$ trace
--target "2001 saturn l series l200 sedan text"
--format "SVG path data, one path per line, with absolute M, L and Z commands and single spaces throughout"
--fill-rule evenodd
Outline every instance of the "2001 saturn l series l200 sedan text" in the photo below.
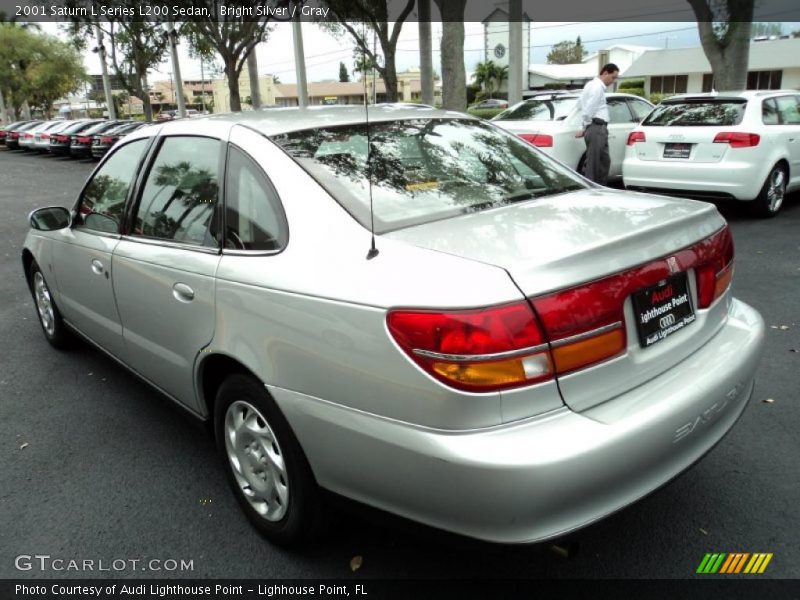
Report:
M 549 539 L 602 518 L 663 485 L 708 452 L 737 421 L 751 394 L 764 335 L 761 316 L 729 293 L 734 264 L 733 240 L 724 220 L 711 204 L 600 188 L 588 182 L 519 138 L 477 118 L 420 107 L 383 106 L 357 107 L 282 109 L 177 121 L 136 131 L 116 145 L 86 183 L 72 211 L 51 207 L 33 211 L 22 259 L 46 338 L 60 348 L 74 332 L 88 339 L 198 417 L 212 420 L 217 444 L 233 489 L 250 520 L 276 543 L 292 544 L 308 537 L 319 511 L 320 488 L 453 532 L 503 543 Z

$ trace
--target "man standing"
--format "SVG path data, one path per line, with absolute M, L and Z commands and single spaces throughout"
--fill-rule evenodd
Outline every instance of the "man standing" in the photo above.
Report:
M 577 138 L 583 137 L 587 148 L 583 174 L 589 179 L 601 185 L 606 185 L 610 166 L 610 159 L 607 127 L 609 119 L 609 114 L 605 98 L 605 89 L 619 77 L 619 69 L 613 62 L 603 66 L 599 75 L 587 83 L 584 87 L 580 98 L 580 102 L 583 130 L 576 134 Z

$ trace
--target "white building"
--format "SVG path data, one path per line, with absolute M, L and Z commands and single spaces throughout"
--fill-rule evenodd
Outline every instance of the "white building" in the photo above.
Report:
M 713 90 L 713 81 L 711 67 L 701 46 L 692 48 L 652 50 L 646 52 L 637 59 L 625 73 L 625 77 L 645 79 L 645 94 L 699 93 Z M 750 43 L 747 89 L 800 89 L 800 38 L 756 41 Z
M 484 28 L 484 62 L 491 61 L 501 67 L 509 67 L 509 40 L 510 32 L 509 13 L 504 9 L 508 7 L 508 1 L 495 3 L 496 8 L 482 21 Z M 529 66 L 530 40 L 530 28 L 531 18 L 524 12 L 522 28 L 522 74 L 528 72 Z M 503 81 L 499 91 L 507 91 L 507 81 Z

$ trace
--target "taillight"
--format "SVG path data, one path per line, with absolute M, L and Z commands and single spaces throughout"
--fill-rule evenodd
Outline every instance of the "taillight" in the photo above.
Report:
M 644 131 L 633 131 L 629 133 L 627 140 L 627 145 L 630 146 L 637 142 L 646 142 L 646 137 Z
M 77 136 L 75 141 L 78 143 L 86 144 L 91 142 L 91 138 L 90 137 L 82 136 Z
M 112 137 L 111 137 L 104 136 L 99 138 L 100 143 L 105 144 L 110 144 L 114 142 L 114 138 Z
M 32 139 L 34 137 L 32 133 L 26 133 L 24 136 L 25 139 Z
M 68 137 L 70 136 L 62 135 L 56 135 L 55 138 L 57 142 L 68 142 L 70 138 Z
M 753 147 L 758 145 L 760 141 L 760 135 L 754 133 L 732 132 L 720 132 L 715 137 L 713 141 L 715 143 L 728 143 L 733 148 Z
M 553 372 L 549 350 L 541 328 L 535 315 L 525 300 L 516 303 L 481 309 L 442 311 L 391 310 L 387 317 L 388 329 L 399 345 L 413 361 L 435 378 L 455 388 L 476 392 L 487 392 L 533 384 L 552 378 Z
M 519 134 L 520 138 L 538 147 L 553 147 L 553 138 L 551 135 L 539 134 Z
M 706 255 L 696 267 L 698 287 L 698 308 L 707 308 L 729 288 L 732 279 L 734 268 L 734 249 L 733 240 L 727 225 L 723 230 L 707 241 Z
M 50 136 L 50 134 L 46 133 L 42 133 L 40 137 L 41 140 L 49 140 Z
M 18 132 L 12 132 L 10 137 L 12 138 L 10 139 L 18 139 L 20 135 Z

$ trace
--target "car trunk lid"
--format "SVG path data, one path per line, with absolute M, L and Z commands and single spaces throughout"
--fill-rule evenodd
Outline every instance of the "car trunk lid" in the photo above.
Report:
M 720 327 L 725 314 L 719 303 L 699 310 L 697 271 L 693 263 L 693 246 L 719 232 L 725 223 L 712 204 L 654 196 L 601 190 L 584 190 L 412 227 L 384 234 L 394 239 L 504 268 L 541 316 L 554 352 L 564 339 L 572 337 L 569 328 L 585 316 L 606 328 L 617 322 L 616 335 L 624 333 L 622 352 L 586 368 L 562 370 L 557 379 L 564 403 L 579 412 L 617 396 L 671 368 L 705 343 Z M 668 285 L 677 298 L 690 303 L 692 318 L 686 326 L 647 346 L 641 341 L 634 296 L 640 299 L 647 287 L 658 286 L 657 294 L 666 295 Z M 541 311 L 550 311 L 552 319 L 565 325 L 564 331 L 547 322 L 550 318 Z M 609 309 L 609 315 L 621 315 L 604 321 L 602 311 Z

